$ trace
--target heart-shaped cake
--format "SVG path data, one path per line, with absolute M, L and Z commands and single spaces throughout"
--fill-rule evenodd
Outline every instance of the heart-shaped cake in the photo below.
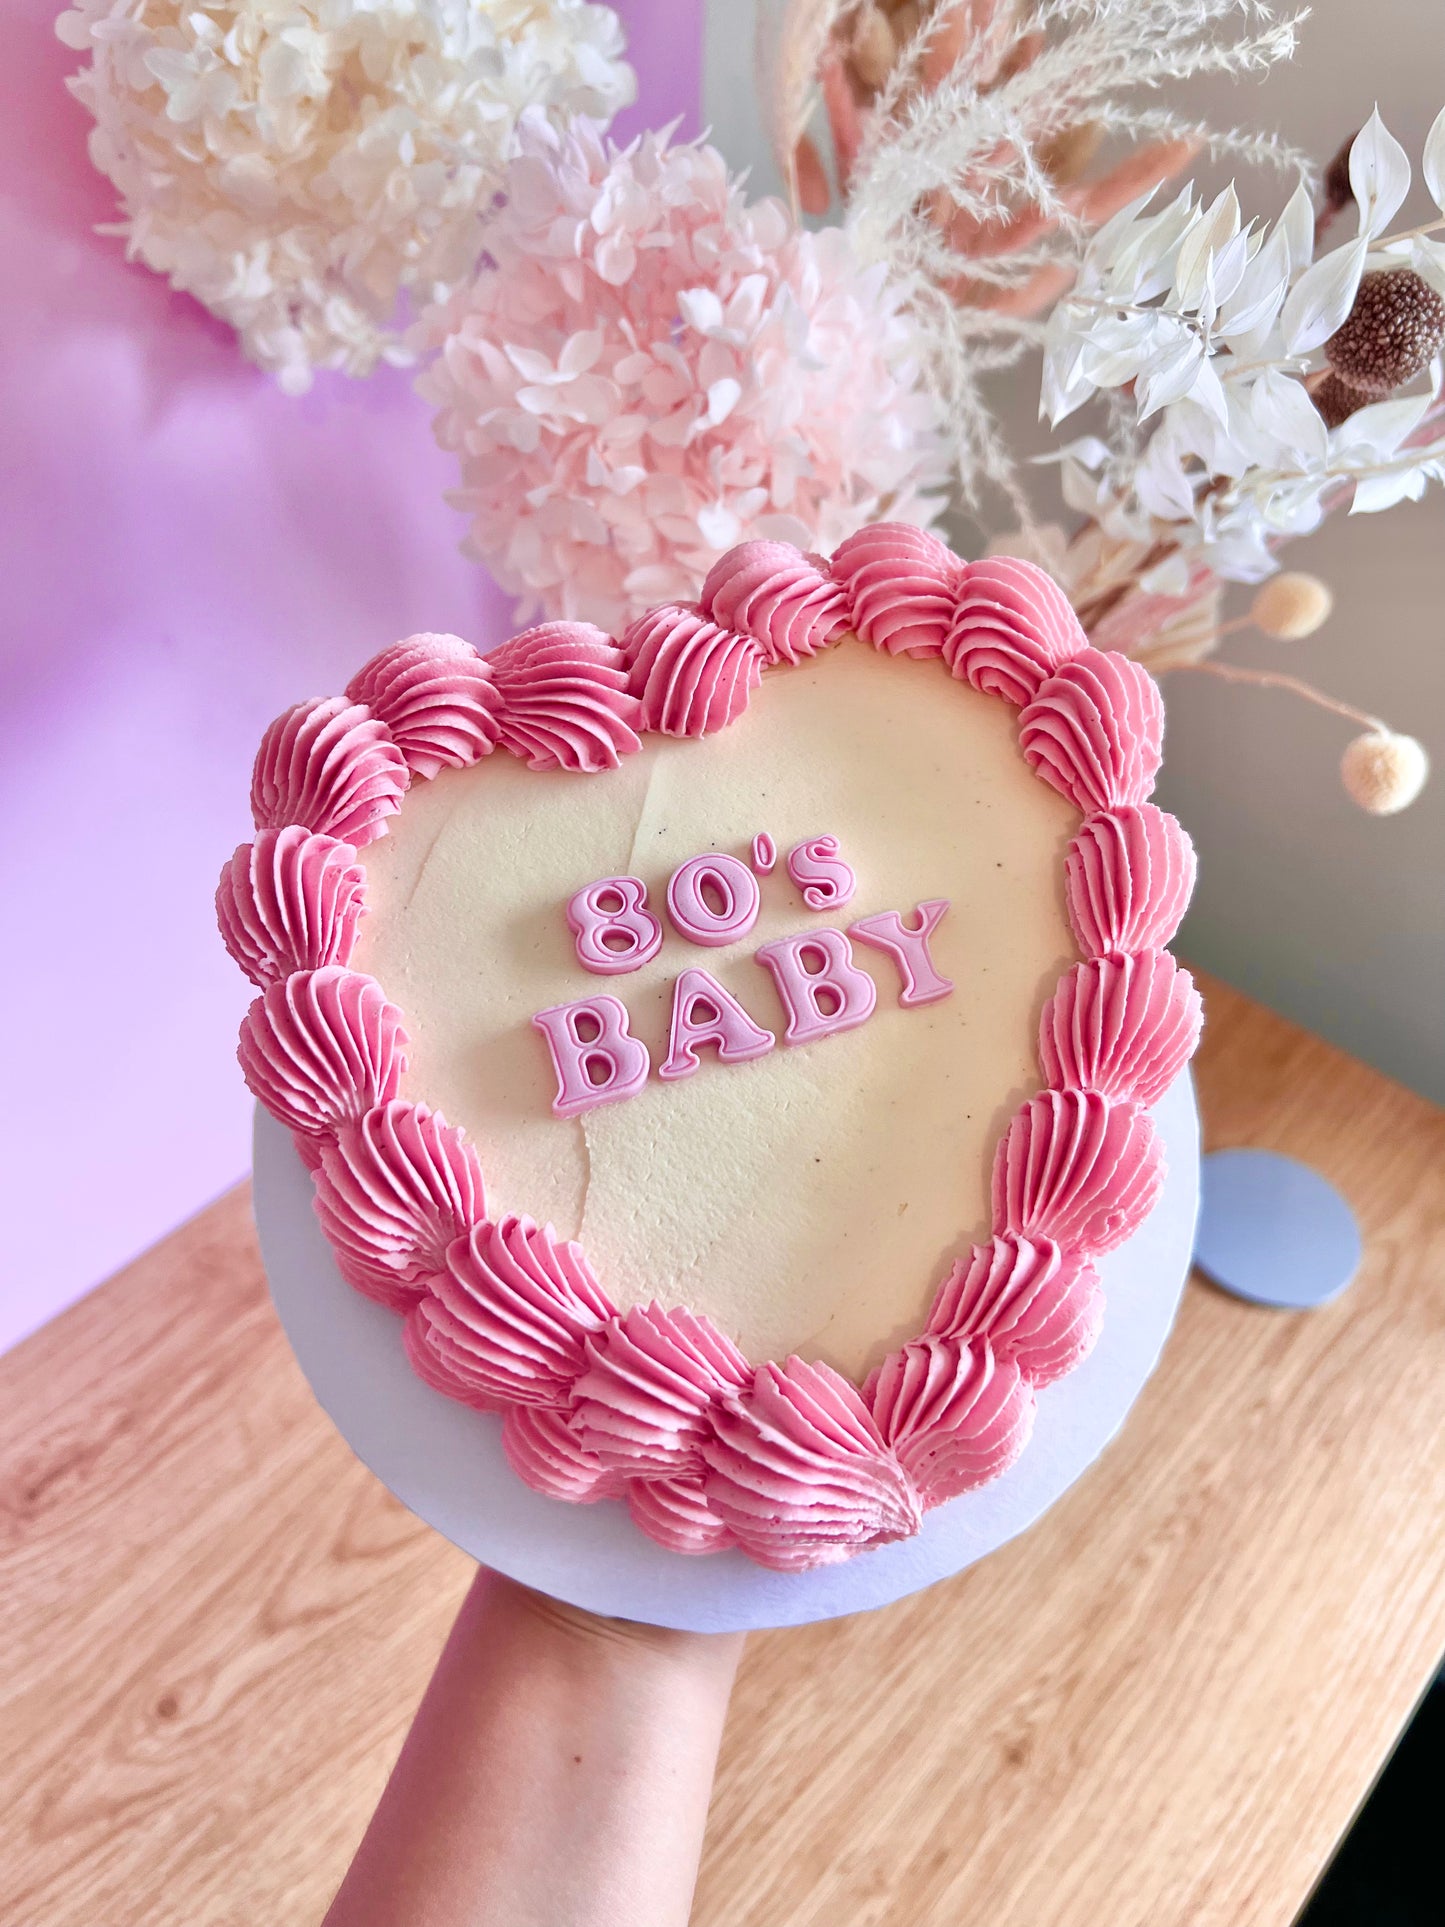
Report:
M 257 834 L 224 869 L 216 904 L 227 947 L 261 991 L 243 1024 L 239 1059 L 253 1093 L 291 1132 L 314 1177 L 316 1208 L 347 1281 L 395 1310 L 412 1365 L 438 1393 L 501 1415 L 508 1459 L 521 1479 L 560 1500 L 625 1502 L 641 1531 L 678 1553 L 738 1547 L 767 1566 L 797 1571 L 916 1533 L 925 1511 L 994 1479 L 1026 1448 L 1038 1393 L 1087 1354 L 1105 1310 L 1093 1262 L 1140 1226 L 1163 1175 L 1149 1109 L 1182 1071 L 1200 1031 L 1198 994 L 1166 951 L 1194 881 L 1188 837 L 1149 801 L 1164 724 L 1157 689 L 1137 663 L 1091 648 L 1061 590 L 1037 567 L 1004 557 L 966 564 L 913 526 L 866 527 L 826 560 L 774 542 L 747 542 L 713 567 L 697 605 L 654 608 L 617 640 L 575 621 L 540 625 L 482 656 L 454 636 L 416 635 L 365 664 L 342 697 L 300 704 L 273 723 L 257 755 L 252 798 Z

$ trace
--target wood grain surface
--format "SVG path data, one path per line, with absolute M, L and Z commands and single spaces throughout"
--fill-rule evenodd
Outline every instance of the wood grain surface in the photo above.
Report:
M 1036 1530 L 967 1574 L 872 1616 L 751 1640 L 725 1746 L 695 1914 L 697 1927 L 1287 1927 L 1445 1650 L 1445 1300 L 1445 1114 L 1214 984 L 1199 1082 L 1209 1140 L 1270 1145 L 1312 1160 L 1351 1197 L 1369 1240 L 1365 1273 L 1337 1305 L 1312 1315 L 1267 1313 L 1192 1284 L 1164 1360 L 1119 1441 Z M 7 1927 L 301 1927 L 318 1922 L 374 1803 L 468 1578 L 468 1561 L 408 1516 L 353 1459 L 310 1398 L 269 1307 L 243 1192 L 236 1191 L 0 1362 L 0 1921 Z

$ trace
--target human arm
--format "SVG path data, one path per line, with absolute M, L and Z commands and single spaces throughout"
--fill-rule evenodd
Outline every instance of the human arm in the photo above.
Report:
M 594 1616 L 482 1570 L 467 1595 L 371 1824 L 326 1918 L 327 1927 L 684 1927 L 689 1911 L 719 1742 L 742 1636 L 685 1633 Z

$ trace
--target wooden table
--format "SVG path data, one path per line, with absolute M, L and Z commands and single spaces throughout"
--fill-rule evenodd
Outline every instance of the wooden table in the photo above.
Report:
M 1365 1274 L 1334 1308 L 1308 1315 L 1265 1313 L 1193 1284 L 1165 1358 L 1119 1441 L 1036 1530 L 971 1572 L 885 1612 L 751 1641 L 724 1751 L 695 1917 L 699 1927 L 1255 1927 L 1285 1927 L 1304 1900 L 1445 1649 L 1445 1432 L 1440 1424 L 1445 1367 L 1445 1113 L 1215 984 L 1198 1078 L 1209 1137 L 1302 1154 L 1345 1189 L 1369 1241 Z M 308 1927 L 319 1920 L 383 1782 L 469 1574 L 468 1561 L 405 1513 L 353 1459 L 310 1398 L 269 1306 L 243 1190 L 228 1195 L 0 1363 L 0 1917 L 10 1927 Z

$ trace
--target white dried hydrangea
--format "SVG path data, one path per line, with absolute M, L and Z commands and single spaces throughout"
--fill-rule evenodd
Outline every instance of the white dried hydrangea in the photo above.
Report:
M 69 86 L 94 117 L 91 158 L 120 192 L 128 251 L 237 328 L 246 353 L 296 394 L 321 367 L 356 375 L 413 358 L 401 339 L 408 309 L 447 296 L 477 265 L 480 227 L 523 109 L 540 106 L 560 123 L 579 113 L 605 120 L 634 97 L 634 75 L 623 62 L 621 25 L 612 9 L 578 0 L 139 0 L 82 0 L 56 23 L 60 40 L 91 57 Z

